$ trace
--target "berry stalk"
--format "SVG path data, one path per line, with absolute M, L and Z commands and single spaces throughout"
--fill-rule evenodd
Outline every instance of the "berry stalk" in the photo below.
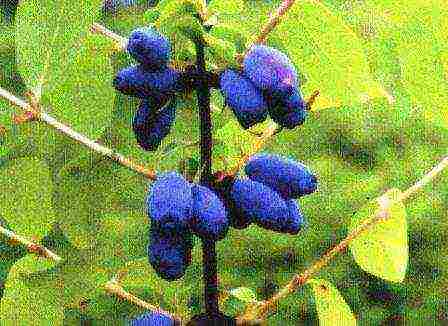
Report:
M 200 143 L 201 163 L 201 176 L 200 183 L 205 186 L 209 186 L 211 182 L 212 128 L 210 102 L 210 91 L 206 76 L 205 55 L 204 44 L 199 41 L 196 45 L 196 62 L 198 71 L 201 75 L 197 83 L 197 95 L 199 111 L 201 139 Z M 203 269 L 205 304 L 207 315 L 215 315 L 219 313 L 218 296 L 217 265 L 215 242 L 212 240 L 202 240 L 203 256 Z

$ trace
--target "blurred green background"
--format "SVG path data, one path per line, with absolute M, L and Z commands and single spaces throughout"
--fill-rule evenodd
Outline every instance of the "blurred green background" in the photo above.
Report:
M 393 187 L 405 190 L 445 156 L 448 143 L 448 4 L 444 1 L 358 1 L 326 0 L 297 2 L 290 16 L 268 39 L 268 44 L 288 53 L 300 72 L 302 87 L 307 97 L 317 88 L 322 94 L 317 109 L 302 126 L 292 131 L 284 131 L 269 141 L 264 150 L 289 156 L 306 163 L 319 176 L 319 191 L 299 201 L 309 225 L 299 236 L 282 235 L 253 226 L 243 231 L 232 229 L 225 240 L 218 242 L 219 277 L 222 290 L 244 286 L 255 289 L 259 300 L 265 299 L 344 237 L 351 217 L 364 204 Z M 83 148 L 39 123 L 13 125 L 10 113 L 19 111 L 0 99 L 0 122 L 8 131 L 0 136 L 0 200 L 5 206 L 0 212 L 2 224 L 21 234 L 35 235 L 67 261 L 63 265 L 53 266 L 27 255 L 25 250 L 0 239 L 0 289 L 9 295 L 2 302 L 2 315 L 11 318 L 19 311 L 35 311 L 34 320 L 63 321 L 63 325 L 118 325 L 143 312 L 140 308 L 106 294 L 102 286 L 119 270 L 126 267 L 129 273 L 123 281 L 124 288 L 143 299 L 185 316 L 196 314 L 202 309 L 201 256 L 199 240 L 194 248 L 192 264 L 183 279 L 170 283 L 159 279 L 148 265 L 145 254 L 148 230 L 144 201 L 148 184 L 144 178 Z M 366 273 L 357 266 L 349 251 L 336 259 L 318 275 L 334 283 L 354 313 L 360 325 L 448 325 L 448 176 L 444 174 L 406 204 L 409 232 L 409 263 L 406 278 L 402 284 L 387 282 Z M 181 159 L 197 159 L 197 148 L 183 144 L 198 139 L 197 113 L 192 100 L 181 101 L 174 129 L 156 153 L 147 153 L 138 148 L 130 127 L 138 102 L 116 93 L 111 119 L 97 140 L 159 171 L 178 169 L 182 164 Z M 14 10 L 3 1 L 0 41 L 0 86 L 22 97 L 26 87 L 17 68 L 14 35 Z M 249 35 L 256 33 L 279 1 L 214 1 L 221 21 L 236 25 Z M 268 325 L 316 325 L 317 317 L 311 291 L 305 287 L 281 302 L 276 314 L 269 318 Z M 98 21 L 125 37 L 136 27 L 147 23 L 148 15 L 142 7 L 137 6 L 102 16 Z M 217 130 L 233 117 L 228 109 L 213 111 L 213 121 Z M 133 62 L 125 53 L 111 56 L 114 72 Z M 215 91 L 212 104 L 219 108 L 223 101 Z M 238 307 L 222 305 L 231 314 Z M 355 92 L 368 95 L 355 98 Z

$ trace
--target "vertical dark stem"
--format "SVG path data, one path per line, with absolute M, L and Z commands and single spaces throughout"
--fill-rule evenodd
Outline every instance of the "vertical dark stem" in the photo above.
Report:
M 205 60 L 204 46 L 202 42 L 197 42 L 196 47 L 197 67 L 200 77 L 197 84 L 197 94 L 200 117 L 201 145 L 201 184 L 209 186 L 211 179 L 211 166 L 212 144 L 212 128 L 210 104 L 210 89 L 207 82 Z M 219 314 L 218 297 L 217 263 L 215 242 L 210 240 L 202 240 L 203 258 L 203 272 L 205 296 L 205 303 L 206 311 L 209 316 Z

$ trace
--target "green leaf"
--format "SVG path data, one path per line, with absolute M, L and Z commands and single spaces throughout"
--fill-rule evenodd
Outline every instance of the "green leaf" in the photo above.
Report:
M 28 87 L 36 93 L 42 93 L 42 105 L 52 108 L 51 114 L 91 138 L 95 138 L 100 135 L 108 121 L 112 110 L 115 92 L 112 86 L 113 71 L 109 57 L 109 53 L 113 45 L 112 41 L 101 36 L 89 34 L 89 28 L 93 22 L 101 1 L 97 0 L 80 2 L 60 1 L 54 4 L 50 1 L 38 2 L 31 0 L 20 2 L 17 18 L 17 54 L 18 68 Z
M 246 6 L 243 0 L 235 0 L 231 1 L 223 0 L 213 0 L 208 4 L 207 9 L 210 11 L 217 14 L 221 21 L 224 21 L 224 17 L 231 17 L 235 19 L 235 17 L 239 17 L 243 10 Z
M 10 165 L 0 171 L 0 186 L 2 190 L 0 197 L 0 214 L 7 220 L 8 224 L 14 232 L 22 236 L 39 239 L 46 235 L 55 219 L 55 216 L 52 205 L 52 194 L 53 186 L 51 176 L 47 166 L 40 161 L 34 158 L 17 160 Z
M 292 60 L 306 77 L 307 82 L 303 87 L 305 94 L 310 94 L 318 88 L 320 94 L 315 103 L 316 109 L 361 103 L 369 99 L 379 97 L 387 97 L 388 95 L 382 86 L 372 78 L 361 41 L 351 29 L 345 25 L 339 17 L 334 15 L 320 2 L 306 0 L 291 8 L 281 24 L 271 33 L 282 38 Z
M 56 264 L 55 260 L 44 258 L 33 254 L 29 254 L 24 257 L 20 259 L 21 260 L 15 264 L 17 264 L 16 268 L 16 272 L 24 275 L 39 272 L 45 271 L 55 266 Z
M 357 325 L 356 320 L 349 307 L 337 289 L 330 282 L 319 279 L 311 279 L 308 283 L 311 287 L 313 291 L 319 319 L 319 325 L 323 326 L 344 325 L 344 326 Z
M 238 68 L 238 63 L 236 60 L 236 48 L 233 44 L 229 42 L 212 36 L 213 35 L 205 34 L 204 37 L 207 44 L 207 50 L 212 56 L 214 60 L 220 67 L 225 67 L 226 69 L 233 68 Z
M 350 243 L 350 248 L 355 260 L 362 269 L 374 275 L 393 282 L 402 282 L 405 276 L 408 262 L 408 243 L 406 213 L 404 206 L 399 200 L 400 190 L 396 189 L 391 189 L 382 196 L 361 209 L 358 213 L 354 215 L 349 229 L 351 233 L 365 220 L 372 217 L 383 210 L 384 205 L 390 205 L 385 211 L 387 215 L 386 219 L 382 219 L 367 231 L 362 233 Z
M 0 304 L 0 319 L 4 325 L 62 325 L 64 317 L 64 310 L 63 303 L 61 299 L 61 289 L 56 281 L 53 277 L 47 275 L 34 277 L 24 277 L 21 272 L 29 263 L 28 258 L 24 257 L 13 266 L 6 281 L 4 294 Z
M 246 303 L 251 303 L 257 301 L 256 296 L 256 295 L 253 290 L 245 287 L 238 287 L 240 288 L 233 289 L 230 291 L 230 295 L 231 295 Z
M 236 24 L 226 23 L 220 23 L 212 27 L 210 35 L 232 43 L 233 43 L 238 52 L 243 52 L 245 49 L 245 45 L 248 40 L 248 35 L 240 28 Z

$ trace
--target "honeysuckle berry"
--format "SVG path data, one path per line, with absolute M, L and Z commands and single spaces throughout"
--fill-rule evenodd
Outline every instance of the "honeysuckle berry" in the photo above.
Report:
M 284 199 L 277 193 L 266 185 L 249 179 L 236 179 L 231 190 L 231 196 L 235 209 L 249 221 L 257 224 L 265 228 L 277 231 L 281 228 L 282 219 L 288 218 L 289 214 L 289 211 Z
M 192 197 L 191 184 L 178 173 L 173 171 L 159 174 L 155 182 L 150 186 L 146 201 L 147 207 L 147 212 L 152 224 L 165 229 L 178 230 L 182 230 L 188 228 L 192 218 L 192 210 L 193 202 Z
M 250 80 L 238 72 L 228 69 L 223 72 L 220 76 L 220 88 L 226 103 L 232 110 L 240 124 L 245 130 L 257 124 L 266 120 L 268 112 L 266 103 L 263 97 L 262 92 L 255 87 Z
M 274 48 L 263 45 L 254 45 L 247 54 L 243 61 L 243 72 L 253 83 L 258 88 L 274 95 L 285 95 L 291 93 L 298 85 L 297 73 L 293 64 L 289 58 L 285 54 Z
M 188 229 L 184 229 L 176 233 L 165 232 L 163 224 L 162 226 L 151 226 L 150 239 L 147 249 L 148 259 L 149 262 L 159 276 L 166 280 L 171 281 L 181 278 L 185 273 L 186 269 L 191 262 L 191 251 L 193 246 L 192 235 Z
M 166 103 L 168 99 L 174 95 L 176 91 L 180 91 L 180 73 L 170 67 L 163 70 L 155 72 L 150 72 L 146 70 L 140 65 L 136 66 L 130 66 L 119 71 L 113 81 L 114 87 L 119 91 L 124 94 L 144 99 L 150 98 L 150 99 L 159 103 L 162 105 Z
M 175 120 L 176 110 L 176 105 L 174 99 L 164 107 L 160 108 L 153 100 L 143 100 L 140 105 L 134 116 L 132 127 L 138 144 L 144 149 L 148 151 L 154 151 L 159 147 L 163 139 L 168 135 Z
M 202 238 L 214 240 L 220 240 L 224 238 L 228 230 L 229 222 L 227 215 L 227 211 L 224 205 L 218 196 L 209 188 L 199 185 L 194 185 L 192 188 L 193 204 L 193 217 L 190 226 L 191 229 L 194 234 Z
M 286 200 L 286 203 L 288 207 L 289 211 L 289 217 L 281 230 L 281 232 L 295 235 L 296 234 L 302 229 L 305 223 L 305 221 L 299 206 L 297 202 L 295 200 L 291 199 L 292 200 Z
M 269 114 L 273 121 L 274 121 L 283 127 L 289 129 L 293 129 L 299 125 L 303 124 L 305 120 L 307 115 L 306 104 L 301 95 L 299 90 L 293 90 L 293 92 L 289 95 L 279 97 L 275 98 L 271 98 L 267 101 L 268 103 L 268 110 Z
M 155 312 L 148 312 L 141 315 L 134 319 L 130 322 L 130 326 L 177 326 L 174 320 L 170 317 L 166 315 Z
M 130 36 L 127 45 L 127 50 L 134 59 L 144 66 L 146 70 L 152 70 L 154 71 L 166 69 L 171 56 L 171 45 L 169 40 L 165 36 L 161 34 L 153 27 L 147 27 L 143 28 L 139 28 L 133 31 Z
M 287 199 L 296 198 L 312 193 L 317 189 L 317 177 L 303 164 L 293 160 L 284 158 L 278 155 L 264 154 L 257 154 L 250 158 L 245 167 L 245 173 L 251 180 L 263 183 L 278 192 L 282 197 Z

